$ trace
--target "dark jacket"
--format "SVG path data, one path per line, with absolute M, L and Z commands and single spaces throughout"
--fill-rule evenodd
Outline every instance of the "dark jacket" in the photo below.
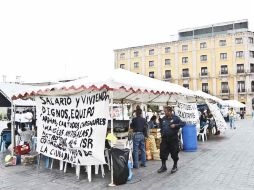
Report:
M 133 132 L 143 132 L 146 137 L 147 135 L 147 124 L 145 119 L 141 117 L 136 117 L 134 118 L 133 118 L 131 123 L 130 125 L 132 130 L 133 128 Z
M 169 118 L 165 116 L 162 119 L 160 125 L 161 131 L 161 135 L 164 136 L 169 136 L 173 137 L 173 136 L 177 137 L 179 129 L 183 127 L 185 125 L 185 121 L 184 123 L 178 116 L 173 115 L 171 118 Z M 176 125 L 175 128 L 171 128 L 170 125 L 171 125 L 174 124 Z

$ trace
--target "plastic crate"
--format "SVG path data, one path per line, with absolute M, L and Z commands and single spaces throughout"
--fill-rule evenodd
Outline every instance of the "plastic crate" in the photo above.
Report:
M 21 155 L 28 154 L 31 150 L 30 149 L 30 145 L 28 144 L 24 144 L 26 145 L 19 145 L 15 147 L 15 151 L 16 155 Z

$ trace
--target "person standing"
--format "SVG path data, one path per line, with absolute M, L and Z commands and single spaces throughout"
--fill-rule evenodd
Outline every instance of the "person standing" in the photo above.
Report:
M 135 168 L 139 168 L 139 147 L 141 150 L 141 166 L 146 167 L 146 156 L 145 141 L 145 137 L 147 137 L 147 125 L 146 121 L 142 116 L 142 110 L 140 109 L 136 109 L 136 117 L 132 119 L 132 121 L 130 125 L 133 130 L 133 158 L 134 162 L 133 167 Z
M 235 125 L 234 121 L 235 123 L 235 118 L 236 114 L 232 106 L 229 111 L 229 116 L 230 128 L 233 129 L 233 128 L 236 129 Z
M 178 116 L 173 115 L 173 111 L 172 107 L 167 106 L 166 108 L 165 106 L 165 115 L 162 119 L 160 124 L 162 139 L 160 146 L 160 157 L 162 164 L 161 168 L 156 172 L 160 173 L 165 172 L 167 169 L 166 165 L 166 161 L 168 158 L 169 153 L 171 154 L 171 158 L 172 158 L 174 162 L 173 167 L 171 171 L 171 173 L 175 173 L 177 170 L 177 163 L 179 159 L 178 155 L 179 149 L 178 133 L 179 129 L 185 125 L 185 121 L 184 123 Z
M 199 117 L 200 122 L 200 132 L 203 132 L 204 128 L 204 127 L 207 123 L 207 116 L 204 110 L 202 108 L 200 118 Z

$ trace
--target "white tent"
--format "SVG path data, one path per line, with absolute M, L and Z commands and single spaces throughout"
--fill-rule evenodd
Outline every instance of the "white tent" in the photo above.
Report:
M 120 69 L 116 69 L 111 72 L 104 75 L 93 75 L 86 78 L 77 80 L 70 82 L 49 86 L 41 88 L 37 88 L 32 91 L 27 91 L 20 93 L 13 97 L 13 99 L 24 98 L 29 96 L 44 95 L 55 95 L 59 94 L 63 95 L 74 94 L 83 91 L 91 91 L 103 89 L 106 89 L 113 92 L 113 98 L 115 102 L 119 101 L 120 102 L 124 101 L 127 102 L 140 102 L 160 105 L 161 104 L 165 105 L 166 102 L 173 102 L 177 99 L 181 98 L 183 99 L 187 99 L 187 101 L 194 101 L 195 97 L 195 93 L 192 91 L 179 85 L 155 79 L 142 75 L 137 74 L 126 70 Z
M 0 83 L 0 93 L 4 94 L 3 95 L 10 103 L 11 105 L 11 100 L 12 96 L 13 96 L 21 92 L 25 91 L 29 91 L 30 89 L 34 89 L 34 87 L 32 86 L 19 84 L 11 83 Z M 35 106 L 35 102 L 29 99 L 28 100 L 24 100 L 18 99 L 20 100 L 14 100 L 13 103 L 16 106 L 20 106 L 24 107 Z M 0 106 L 1 108 L 1 104 Z
M 220 103 L 222 104 L 222 105 L 231 107 L 236 108 L 242 108 L 246 107 L 246 105 L 236 100 L 226 100 Z
M 195 95 L 198 97 L 201 97 L 205 99 L 211 100 L 215 102 L 219 103 L 223 102 L 223 100 L 219 98 L 218 98 L 215 96 L 213 96 L 202 91 L 195 91 Z

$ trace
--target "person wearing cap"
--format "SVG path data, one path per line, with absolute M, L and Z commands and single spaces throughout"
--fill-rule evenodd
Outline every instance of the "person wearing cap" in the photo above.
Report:
M 181 128 L 186 124 L 178 117 L 179 116 L 173 115 L 173 111 L 172 107 L 167 106 L 166 108 L 165 106 L 165 115 L 161 120 L 160 126 L 161 130 L 162 140 L 160 146 L 160 157 L 162 164 L 161 168 L 156 172 L 160 173 L 165 172 L 167 169 L 166 165 L 166 161 L 168 158 L 169 153 L 171 154 L 171 158 L 172 158 L 174 162 L 173 167 L 171 171 L 171 173 L 175 173 L 177 170 L 177 163 L 179 159 L 178 155 L 179 149 L 178 132 L 180 128 Z

